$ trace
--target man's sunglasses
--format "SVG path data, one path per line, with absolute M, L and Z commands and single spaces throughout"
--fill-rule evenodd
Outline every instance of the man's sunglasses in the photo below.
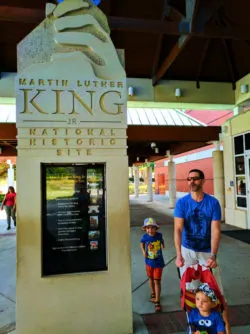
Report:
M 195 177 L 187 177 L 187 181 L 193 181 L 191 180 L 196 181 L 201 180 L 201 177 L 197 177 L 199 176 Z

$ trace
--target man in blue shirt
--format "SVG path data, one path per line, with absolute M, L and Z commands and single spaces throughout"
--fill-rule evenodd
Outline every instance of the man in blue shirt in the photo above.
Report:
M 212 196 L 203 192 L 203 187 L 205 180 L 204 174 L 201 170 L 193 169 L 189 171 L 187 179 L 190 189 L 190 193 L 177 201 L 174 213 L 174 236 L 176 252 L 176 266 L 180 268 L 181 276 L 188 266 L 199 263 L 201 265 L 205 265 L 211 268 L 217 267 L 216 255 L 218 251 L 220 238 L 220 231 L 221 209 L 218 200 Z
M 177 201 L 174 213 L 174 237 L 176 252 L 176 266 L 180 268 L 181 277 L 188 266 L 198 264 L 212 268 L 217 268 L 217 263 L 216 258 L 219 247 L 220 235 L 221 209 L 220 205 L 217 199 L 203 192 L 203 187 L 205 180 L 204 173 L 198 169 L 193 169 L 189 171 L 187 179 L 190 189 L 190 193 Z M 227 309 L 225 309 L 223 313 L 223 318 L 226 324 L 227 333 L 230 333 L 230 325 L 228 319 Z M 197 288 L 198 281 L 193 281 L 188 288 L 193 289 Z M 221 281 L 219 273 L 217 271 L 217 279 L 221 290 L 223 290 L 220 281 Z

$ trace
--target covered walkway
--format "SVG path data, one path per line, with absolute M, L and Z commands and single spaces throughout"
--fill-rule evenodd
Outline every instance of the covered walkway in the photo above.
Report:
M 146 159 L 150 161 L 155 161 L 165 157 L 168 150 L 173 155 L 186 152 L 195 149 L 203 147 L 214 141 L 218 141 L 221 130 L 221 126 L 207 126 L 201 122 L 187 115 L 183 112 L 175 109 L 153 108 L 127 108 L 127 120 L 128 124 L 127 133 L 127 137 L 129 165 L 133 165 L 133 163 L 142 162 Z M 0 157 L 17 156 L 18 135 L 15 123 L 1 122 L 5 119 L 0 114 Z M 12 110 L 7 116 L 12 119 L 14 111 Z M 151 147 L 152 141 L 157 147 L 157 151 Z M 2 105 L 3 112 L 6 105 Z M 35 134 L 32 138 L 36 138 Z

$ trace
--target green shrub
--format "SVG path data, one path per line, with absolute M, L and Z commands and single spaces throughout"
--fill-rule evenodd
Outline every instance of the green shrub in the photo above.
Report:
M 6 194 L 0 194 L 0 203 L 2 203 L 3 199 L 5 195 Z
M 139 187 L 139 194 L 143 194 L 147 193 L 147 185 L 145 184 L 140 184 Z M 129 184 L 129 194 L 134 194 L 135 192 L 135 188 L 134 184 Z M 152 190 L 154 194 L 155 189 L 155 185 L 153 182 L 152 186 Z
M 134 184 L 129 184 L 129 194 L 134 194 L 135 191 Z
M 147 193 L 147 185 L 146 184 L 142 184 L 140 185 L 139 186 L 139 194 L 142 194 Z
M 6 178 L 8 174 L 8 170 L 9 166 L 6 161 L 2 161 L 1 163 L 0 161 L 0 176 Z

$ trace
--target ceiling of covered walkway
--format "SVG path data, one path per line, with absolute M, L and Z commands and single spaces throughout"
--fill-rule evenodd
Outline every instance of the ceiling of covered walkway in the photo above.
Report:
M 162 79 L 173 80 L 188 80 L 195 81 L 198 88 L 200 81 L 231 82 L 234 87 L 235 82 L 250 72 L 249 60 L 250 54 L 250 26 L 249 19 L 250 1 L 205 0 L 102 0 L 99 7 L 107 16 L 111 30 L 111 37 L 116 48 L 125 50 L 125 64 L 128 77 L 139 78 L 151 78 L 155 85 Z M 0 72 L 16 72 L 16 45 L 44 19 L 46 0 L 1 0 L 0 7 Z M 57 1 L 51 0 L 52 3 Z
M 208 82 L 224 82 L 231 83 L 234 90 L 236 81 L 250 72 L 250 24 L 248 18 L 250 7 L 250 1 L 206 0 L 102 0 L 99 7 L 107 16 L 111 31 L 111 37 L 116 48 L 125 50 L 125 67 L 128 78 L 144 78 L 151 79 L 153 85 L 157 85 L 161 80 L 186 80 L 193 81 L 198 89 L 203 81 Z M 155 160 L 164 156 L 168 149 L 173 154 L 181 153 L 191 149 L 201 147 L 212 141 L 219 139 L 220 127 L 213 127 L 195 126 L 195 132 L 193 127 L 187 125 L 178 127 L 166 125 L 139 125 L 131 124 L 128 128 L 128 153 L 130 162 L 136 161 L 137 157 L 148 158 Z M 45 17 L 46 0 L 1 0 L 0 7 L 0 72 L 17 72 L 16 45 L 37 26 Z M 9 138 L 4 126 L 0 125 L 0 145 L 12 150 L 16 145 L 15 137 Z M 153 142 L 157 142 L 159 153 L 155 153 L 149 145 Z

